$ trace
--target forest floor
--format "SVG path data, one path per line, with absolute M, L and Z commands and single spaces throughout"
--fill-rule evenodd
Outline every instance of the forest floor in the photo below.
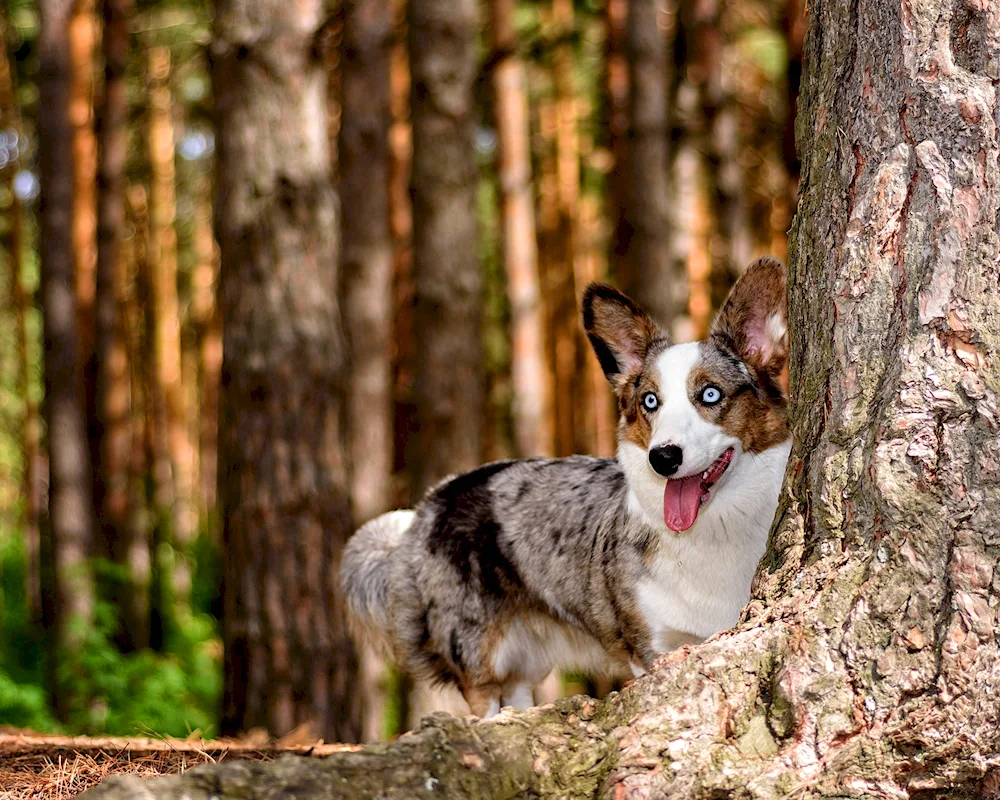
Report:
M 127 774 L 149 777 L 182 772 L 206 762 L 217 762 L 227 758 L 273 759 L 285 753 L 319 756 L 350 749 L 350 745 L 307 744 L 286 742 L 266 743 L 252 740 L 226 741 L 186 740 L 163 738 L 98 738 L 45 736 L 22 732 L 0 731 L 0 800 L 67 800 L 96 785 L 111 775 Z

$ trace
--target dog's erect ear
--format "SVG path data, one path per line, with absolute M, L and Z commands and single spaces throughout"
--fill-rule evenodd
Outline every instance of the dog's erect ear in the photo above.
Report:
M 788 356 L 788 338 L 786 284 L 786 271 L 781 263 L 771 258 L 762 258 L 750 265 L 733 287 L 713 325 L 710 335 L 723 338 L 745 363 L 759 373 L 777 377 L 785 367 Z
M 638 305 L 621 292 L 606 284 L 592 283 L 587 288 L 582 299 L 582 311 L 584 327 L 595 353 L 608 380 L 617 391 L 631 378 L 640 372 L 651 343 L 656 340 L 665 341 L 666 336 Z

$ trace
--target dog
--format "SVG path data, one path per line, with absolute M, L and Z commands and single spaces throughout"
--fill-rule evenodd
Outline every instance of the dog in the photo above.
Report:
M 733 626 L 749 597 L 751 580 L 765 548 L 790 448 L 786 393 L 781 380 L 788 356 L 784 266 L 772 259 L 761 259 L 750 266 L 734 285 L 706 341 L 674 345 L 649 316 L 624 294 L 605 284 L 590 284 L 582 300 L 583 326 L 618 401 L 617 459 L 579 456 L 498 461 L 440 482 L 413 510 L 389 512 L 366 524 L 350 539 L 342 555 L 341 578 L 352 632 L 382 644 L 406 672 L 434 681 L 457 684 L 475 716 L 493 716 L 504 705 L 531 707 L 532 687 L 556 667 L 616 675 L 643 675 L 659 654 Z

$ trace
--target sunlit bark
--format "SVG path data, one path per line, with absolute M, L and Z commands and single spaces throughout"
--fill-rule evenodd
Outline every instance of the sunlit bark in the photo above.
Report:
M 511 313 L 511 371 L 514 430 L 519 456 L 547 455 L 553 449 L 543 326 L 544 320 L 540 294 L 528 117 L 527 81 L 521 59 L 515 51 L 516 39 L 513 23 L 514 0 L 492 0 L 490 34 L 494 56 L 493 81 L 494 111 L 497 127 L 497 175 L 500 187 L 503 254 Z

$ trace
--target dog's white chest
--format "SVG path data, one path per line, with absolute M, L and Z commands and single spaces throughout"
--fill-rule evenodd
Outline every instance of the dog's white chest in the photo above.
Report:
M 653 635 L 654 650 L 664 652 L 686 642 L 703 639 L 734 624 L 749 596 L 751 581 L 758 561 L 763 552 L 763 541 L 757 546 L 732 547 L 710 546 L 697 547 L 678 541 L 664 546 L 647 579 L 640 581 L 637 587 L 637 603 Z
M 773 518 L 790 441 L 747 460 L 730 472 L 726 486 L 720 485 L 720 492 L 703 511 L 694 527 L 679 537 L 664 529 L 655 561 L 649 565 L 649 576 L 637 584 L 637 603 L 652 634 L 654 650 L 665 652 L 689 641 L 702 639 L 734 625 L 749 598 L 752 579 L 766 546 L 768 532 Z

